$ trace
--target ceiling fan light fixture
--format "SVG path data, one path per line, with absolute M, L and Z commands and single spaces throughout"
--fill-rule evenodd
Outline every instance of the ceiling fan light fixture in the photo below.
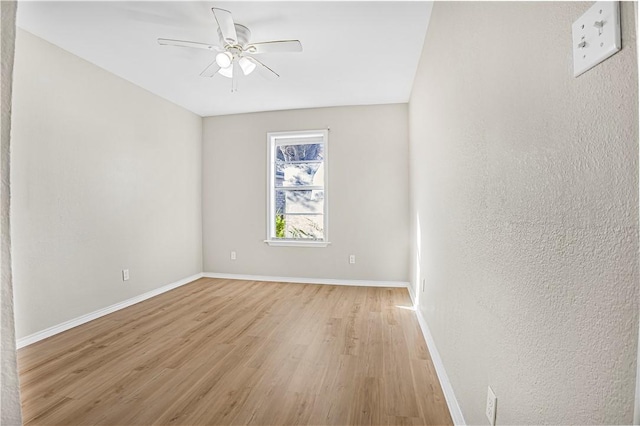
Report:
M 230 66 L 233 60 L 233 57 L 231 53 L 227 52 L 221 52 L 216 55 L 216 62 L 220 67 L 224 69 Z
M 248 75 L 254 71 L 256 67 L 256 64 L 252 61 L 246 57 L 241 57 L 238 62 L 245 76 Z
M 161 45 L 204 49 L 216 52 L 215 60 L 208 65 L 199 75 L 203 77 L 213 77 L 216 73 L 232 80 L 232 92 L 236 91 L 238 77 L 243 74 L 247 76 L 256 70 L 265 78 L 273 79 L 281 76 L 258 59 L 248 55 L 259 54 L 297 52 L 302 52 L 302 45 L 299 40 L 277 40 L 261 42 L 251 42 L 251 31 L 245 26 L 234 22 L 231 12 L 227 10 L 213 7 L 212 11 L 216 25 L 220 46 L 208 43 L 160 38 L 156 41 Z
M 218 71 L 221 75 L 228 78 L 232 78 L 233 76 L 233 66 L 231 65 L 227 66 L 229 67 L 222 68 Z

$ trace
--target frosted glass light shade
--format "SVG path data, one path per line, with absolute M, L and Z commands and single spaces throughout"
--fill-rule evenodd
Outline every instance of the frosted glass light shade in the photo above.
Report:
M 255 70 L 256 66 L 254 62 L 249 59 L 245 57 L 243 57 L 239 59 L 239 64 L 244 74 L 244 75 L 248 75 Z
M 233 57 L 230 52 L 221 52 L 216 55 L 216 63 L 222 68 L 227 68 L 232 63 Z
M 225 68 L 221 68 L 218 72 L 225 77 L 230 78 L 234 77 L 233 76 L 233 65 L 229 65 L 229 66 Z

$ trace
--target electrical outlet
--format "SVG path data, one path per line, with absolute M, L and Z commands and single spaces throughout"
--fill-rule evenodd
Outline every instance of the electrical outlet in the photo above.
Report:
M 236 251 L 231 251 L 230 256 L 231 260 L 236 260 L 237 258 Z
M 422 281 L 422 292 L 424 292 L 426 283 L 426 278 L 423 278 Z
M 492 387 L 488 387 L 487 399 L 486 408 L 486 415 L 489 421 L 491 426 L 495 426 L 496 414 L 497 399 L 491 388 Z
M 356 262 L 356 256 L 354 255 L 350 255 L 349 258 L 349 263 L 351 264 L 355 264 Z
M 123 269 L 122 272 L 122 280 L 124 281 L 128 281 L 129 279 L 129 269 Z

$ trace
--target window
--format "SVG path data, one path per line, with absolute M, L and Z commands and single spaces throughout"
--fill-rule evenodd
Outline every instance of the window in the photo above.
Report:
M 267 242 L 271 245 L 313 246 L 328 246 L 327 227 L 328 220 L 327 209 L 327 152 L 328 130 L 314 131 L 268 133 L 269 150 L 268 161 L 268 209 Z

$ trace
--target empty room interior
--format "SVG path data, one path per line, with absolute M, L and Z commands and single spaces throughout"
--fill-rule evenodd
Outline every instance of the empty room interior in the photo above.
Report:
M 1 254 L 2 425 L 361 425 L 640 424 L 639 335 L 639 182 L 637 2 L 209 1 L 2 1 Z

